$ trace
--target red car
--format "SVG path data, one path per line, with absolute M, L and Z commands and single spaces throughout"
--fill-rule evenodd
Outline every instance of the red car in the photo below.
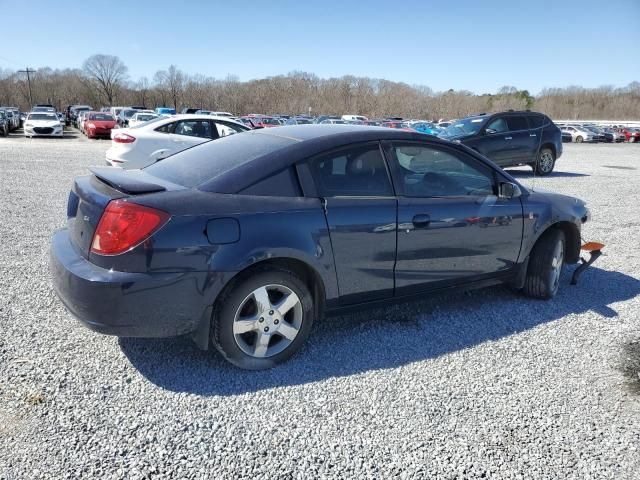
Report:
M 105 137 L 110 138 L 112 129 L 116 126 L 117 123 L 115 119 L 110 113 L 102 112 L 90 112 L 86 114 L 84 122 L 84 131 L 88 138 Z
M 250 114 L 246 116 L 241 118 L 247 118 L 251 120 L 256 127 L 266 128 L 277 127 L 282 125 L 276 118 L 264 115 L 254 114 Z
M 640 142 L 640 129 L 627 127 L 622 129 L 622 132 L 625 136 L 625 141 L 630 142 Z
M 413 130 L 406 123 L 398 121 L 389 121 L 381 124 L 382 128 L 383 127 L 398 129 L 412 132 Z

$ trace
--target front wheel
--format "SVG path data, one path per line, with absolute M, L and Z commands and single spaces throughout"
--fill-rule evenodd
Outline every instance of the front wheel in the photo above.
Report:
M 536 173 L 542 176 L 550 174 L 553 170 L 555 165 L 555 156 L 552 150 L 548 148 L 543 148 L 539 153 L 537 161 L 534 167 Z
M 535 245 L 532 251 L 529 262 L 523 292 L 528 296 L 540 299 L 551 299 L 556 295 L 559 288 L 560 278 L 564 262 L 565 244 L 565 235 L 560 229 L 552 228 L 543 234 Z
M 241 281 L 224 294 L 219 301 L 212 320 L 211 337 L 212 342 L 217 349 L 228 361 L 243 369 L 258 370 L 270 368 L 286 360 L 299 350 L 308 336 L 314 320 L 313 298 L 304 282 L 295 273 L 282 269 L 261 270 Z
M 583 137 L 581 136 L 577 136 L 575 140 L 576 143 L 582 143 L 583 141 Z

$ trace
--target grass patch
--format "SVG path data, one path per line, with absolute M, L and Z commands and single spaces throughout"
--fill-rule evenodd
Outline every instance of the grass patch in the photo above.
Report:
M 40 405 L 44 403 L 45 399 L 44 395 L 40 393 L 34 393 L 36 394 L 31 394 L 27 395 L 26 400 L 27 404 L 34 406 Z

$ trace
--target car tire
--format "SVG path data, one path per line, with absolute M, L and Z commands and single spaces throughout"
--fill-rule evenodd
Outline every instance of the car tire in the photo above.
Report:
M 210 337 L 213 344 L 226 360 L 243 369 L 254 370 L 268 369 L 288 359 L 301 348 L 309 334 L 313 324 L 315 313 L 313 298 L 304 281 L 293 272 L 283 269 L 258 270 L 234 283 L 221 297 L 216 303 L 210 331 Z
M 544 148 L 540 150 L 536 163 L 534 165 L 535 173 L 541 176 L 549 175 L 553 170 L 555 166 L 555 156 L 552 150 L 548 148 Z
M 550 299 L 554 297 L 558 291 L 562 268 L 564 263 L 565 243 L 565 236 L 563 232 L 556 228 L 551 228 L 542 235 L 535 245 L 532 251 L 529 262 L 523 290 L 526 295 L 533 298 L 542 299 Z
M 582 143 L 583 141 L 583 137 L 579 135 L 579 136 L 576 137 L 575 142 L 578 143 Z

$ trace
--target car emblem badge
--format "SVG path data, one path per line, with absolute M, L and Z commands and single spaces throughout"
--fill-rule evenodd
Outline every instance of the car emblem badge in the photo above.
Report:
M 90 221 L 90 217 L 86 215 L 83 217 L 83 220 L 87 222 Z

